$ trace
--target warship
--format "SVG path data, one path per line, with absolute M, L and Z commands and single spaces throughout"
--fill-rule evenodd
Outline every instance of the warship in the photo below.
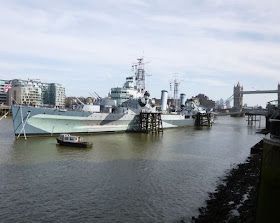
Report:
M 180 95 L 180 104 L 178 109 L 174 109 L 170 112 L 170 106 L 167 105 L 168 93 L 165 89 L 161 93 L 161 105 L 156 107 L 155 99 L 151 98 L 149 92 L 145 90 L 145 74 L 143 58 L 140 58 L 133 67 L 135 73 L 134 77 L 128 77 L 123 87 L 117 88 L 111 88 L 111 92 L 110 97 L 104 98 L 98 97 L 93 104 L 87 104 L 81 103 L 75 109 L 71 110 L 18 105 L 16 104 L 12 105 L 13 124 L 15 136 L 27 136 L 44 135 L 80 133 L 114 132 L 125 131 L 138 131 L 141 123 L 140 118 L 142 113 L 156 113 L 161 115 L 162 128 L 169 128 L 189 126 L 194 126 L 196 114 L 206 112 L 199 107 L 191 100 L 186 100 L 185 94 Z M 136 84 L 133 83 L 135 80 Z

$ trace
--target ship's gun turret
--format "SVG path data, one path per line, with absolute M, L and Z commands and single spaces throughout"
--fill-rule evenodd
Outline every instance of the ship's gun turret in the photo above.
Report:
M 148 104 L 149 100 L 150 94 L 147 90 L 144 94 L 144 97 L 139 98 L 139 102 L 140 106 L 144 107 L 144 106 Z

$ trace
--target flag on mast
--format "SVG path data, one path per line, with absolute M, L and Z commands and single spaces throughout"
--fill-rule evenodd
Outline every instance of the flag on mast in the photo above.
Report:
M 4 88 L 4 92 L 7 93 L 10 88 L 12 88 L 12 82 L 9 83 L 11 84 L 9 84 Z

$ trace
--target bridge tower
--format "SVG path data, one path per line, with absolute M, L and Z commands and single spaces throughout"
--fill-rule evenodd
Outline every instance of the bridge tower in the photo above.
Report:
M 242 87 L 238 81 L 238 83 L 235 87 L 234 85 L 234 102 L 233 107 L 234 107 L 236 111 L 241 111 L 241 110 L 243 106 L 243 95 L 242 93 L 243 89 L 243 85 Z

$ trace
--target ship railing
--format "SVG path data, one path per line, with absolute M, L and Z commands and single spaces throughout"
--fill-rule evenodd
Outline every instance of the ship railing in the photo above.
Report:
M 155 111 L 147 109 L 141 109 L 141 113 L 163 113 L 160 111 Z

